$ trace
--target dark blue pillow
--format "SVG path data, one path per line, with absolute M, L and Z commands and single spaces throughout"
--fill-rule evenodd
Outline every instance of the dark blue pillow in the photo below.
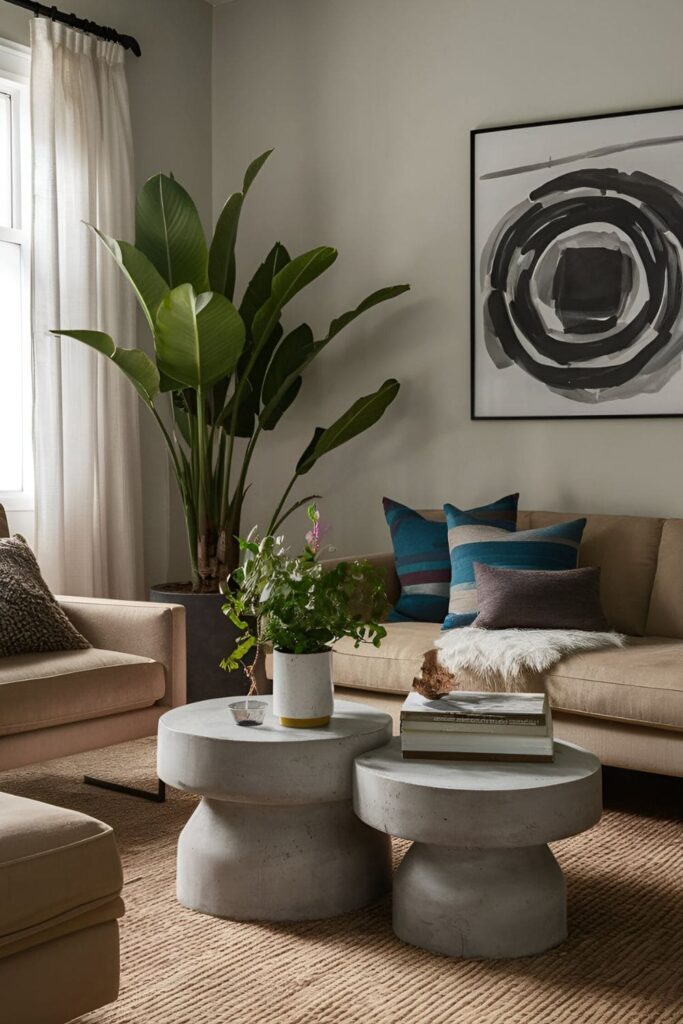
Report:
M 391 499 L 383 498 L 385 516 L 391 532 L 397 572 L 401 586 L 401 595 L 388 621 L 418 621 L 442 623 L 448 610 L 451 567 L 448 540 L 447 522 L 429 520 L 414 510 Z M 509 531 L 516 530 L 518 495 L 513 493 L 489 505 L 473 509 L 467 512 L 476 522 Z

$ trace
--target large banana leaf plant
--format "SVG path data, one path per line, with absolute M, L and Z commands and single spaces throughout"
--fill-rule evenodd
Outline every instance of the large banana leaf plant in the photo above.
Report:
M 237 538 L 254 449 L 263 433 L 272 431 L 300 392 L 303 372 L 339 333 L 366 310 L 409 289 L 404 284 L 376 290 L 355 307 L 332 320 L 324 336 L 318 340 L 306 322 L 285 332 L 281 323 L 284 306 L 335 262 L 337 251 L 325 245 L 293 257 L 277 242 L 251 278 L 238 304 L 235 299 L 236 269 L 235 249 L 241 210 L 250 187 L 272 150 L 250 163 L 241 190 L 228 197 L 217 222 L 211 243 L 207 245 L 197 209 L 187 191 L 171 176 L 159 174 L 146 181 L 136 201 L 136 244 L 114 239 L 89 224 L 130 285 L 145 316 L 154 344 L 154 361 L 142 349 L 118 346 L 108 333 L 62 328 L 52 333 L 77 339 L 110 359 L 128 378 L 156 420 L 166 445 L 184 508 L 195 590 L 217 591 L 221 582 L 238 566 L 239 554 Z M 373 393 L 360 397 L 330 427 L 316 427 L 271 518 L 266 532 L 275 532 L 291 512 L 316 496 L 310 494 L 287 505 L 292 490 L 323 456 L 373 426 L 398 394 L 399 382 L 389 378 Z

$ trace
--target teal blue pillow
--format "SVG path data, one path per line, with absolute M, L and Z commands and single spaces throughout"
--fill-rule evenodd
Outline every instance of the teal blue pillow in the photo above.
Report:
M 446 522 L 426 519 L 415 510 L 388 498 L 383 498 L 383 505 L 386 519 L 390 529 L 395 558 L 396 569 L 401 586 L 400 598 L 389 616 L 389 621 L 418 621 L 442 623 L 448 609 L 451 569 Z M 512 494 L 489 505 L 473 509 L 466 513 L 476 522 L 492 525 L 506 531 L 515 531 L 519 494 Z
M 478 612 L 474 567 L 475 562 L 499 568 L 535 570 L 563 570 L 577 568 L 580 544 L 586 522 L 584 518 L 537 529 L 510 533 L 490 525 L 480 523 L 469 514 L 449 504 L 445 507 L 451 567 L 451 580 L 448 612 L 443 623 L 444 630 L 471 625 Z

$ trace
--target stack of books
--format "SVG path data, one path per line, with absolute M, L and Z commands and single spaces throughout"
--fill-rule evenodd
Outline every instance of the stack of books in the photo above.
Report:
M 452 691 L 436 699 L 428 699 L 413 691 L 404 702 L 401 713 L 401 745 L 403 758 L 504 761 L 534 761 L 549 762 L 553 760 L 552 720 L 547 697 L 544 693 L 505 693 Z

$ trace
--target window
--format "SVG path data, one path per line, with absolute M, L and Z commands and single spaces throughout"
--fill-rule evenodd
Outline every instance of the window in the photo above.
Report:
M 29 53 L 26 47 L 0 41 L 0 382 L 0 502 L 10 509 L 30 509 L 33 504 L 31 437 L 31 411 L 32 401 L 30 335 L 30 209 L 30 146 L 28 78 L 29 72 Z

